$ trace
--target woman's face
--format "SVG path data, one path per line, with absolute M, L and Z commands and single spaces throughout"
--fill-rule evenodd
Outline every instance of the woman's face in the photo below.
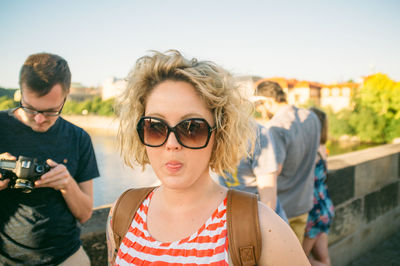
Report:
M 190 149 L 183 146 L 176 139 L 175 133 L 171 132 L 166 142 L 161 147 L 152 147 L 146 146 L 146 151 L 151 164 L 158 177 L 164 186 L 173 189 L 184 189 L 199 184 L 209 178 L 209 163 L 214 142 L 214 133 L 212 133 L 209 143 L 205 148 L 199 149 Z M 191 84 L 183 81 L 173 81 L 167 80 L 157 85 L 150 94 L 147 100 L 145 111 L 145 116 L 149 116 L 159 118 L 167 122 L 170 127 L 173 127 L 183 120 L 190 118 L 200 118 L 205 119 L 210 126 L 214 127 L 215 123 L 212 114 L 201 99 Z

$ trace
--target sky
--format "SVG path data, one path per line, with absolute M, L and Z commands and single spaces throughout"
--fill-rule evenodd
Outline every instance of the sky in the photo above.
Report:
M 344 82 L 351 79 L 357 81 L 361 77 L 377 72 L 383 72 L 396 81 L 400 81 L 400 0 L 371 0 L 359 1 L 345 0 L 329 1 L 325 0 L 283 1 L 253 0 L 203 0 L 199 1 L 181 0 L 132 0 L 128 1 L 76 0 L 63 1 L 55 0 L 0 0 L 0 87 L 18 88 L 18 76 L 20 67 L 30 54 L 41 52 L 56 53 L 68 61 L 72 74 L 72 80 L 87 86 L 99 86 L 109 77 L 125 78 L 139 57 L 149 54 L 150 50 L 165 51 L 169 49 L 177 49 L 187 57 L 213 61 L 236 75 L 254 75 L 262 77 L 283 77 L 327 83 Z

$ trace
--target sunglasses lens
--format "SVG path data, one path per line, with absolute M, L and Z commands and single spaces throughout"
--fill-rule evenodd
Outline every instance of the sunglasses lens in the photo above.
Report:
M 207 143 L 209 135 L 209 126 L 205 121 L 196 119 L 190 119 L 180 122 L 176 127 L 176 133 L 181 143 L 185 146 L 191 148 L 199 148 L 205 146 Z
M 167 136 L 168 130 L 167 125 L 163 122 L 159 120 L 150 118 L 146 118 L 141 120 L 139 124 L 138 129 L 139 136 L 143 143 L 147 145 L 154 146 L 161 146 L 164 142 Z
M 179 122 L 175 127 L 171 128 L 163 121 L 159 119 L 150 117 L 142 117 L 138 124 L 137 129 L 140 139 L 142 143 L 148 146 L 157 147 L 162 146 L 168 138 L 168 132 L 172 131 L 180 144 L 188 148 L 197 149 L 204 148 L 208 143 L 210 135 L 211 130 L 208 124 L 205 120 L 201 119 L 189 119 Z

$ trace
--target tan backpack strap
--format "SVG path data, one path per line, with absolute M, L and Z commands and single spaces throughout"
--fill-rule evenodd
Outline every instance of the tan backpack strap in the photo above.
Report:
M 120 196 L 115 205 L 113 210 L 112 219 L 112 230 L 114 235 L 115 249 L 113 256 L 113 260 L 114 262 L 119 248 L 123 239 L 128 231 L 134 217 L 141 204 L 155 187 L 146 187 L 144 188 L 140 188 L 130 189 L 126 191 Z
M 234 190 L 229 190 L 227 197 L 227 222 L 228 238 L 229 254 L 234 265 L 241 265 L 246 266 L 253 265 L 257 265 L 259 259 L 261 254 L 261 236 L 258 212 L 258 200 L 255 194 Z

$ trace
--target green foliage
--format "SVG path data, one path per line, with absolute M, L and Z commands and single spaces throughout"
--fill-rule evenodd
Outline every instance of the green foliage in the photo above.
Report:
M 113 98 L 109 99 L 108 99 L 102 103 L 102 104 L 98 110 L 98 115 L 110 116 L 115 115 L 114 105 L 115 103 L 115 99 Z
M 336 114 L 328 113 L 331 138 L 337 138 L 344 134 L 355 135 L 359 137 L 362 142 L 369 142 L 382 143 L 391 141 L 395 138 L 400 136 L 400 82 L 396 82 L 392 80 L 386 75 L 379 73 L 366 78 L 361 88 L 354 93 L 352 100 L 354 104 L 354 111 L 347 111 L 343 110 Z
M 379 73 L 370 77 L 365 81 L 363 86 L 359 93 L 359 100 L 358 104 L 363 107 L 368 107 L 372 109 L 377 115 L 380 115 L 390 119 L 396 116 L 400 116 L 399 96 L 400 88 L 396 82 L 390 80 L 388 76 Z
M 400 119 L 391 119 L 387 125 L 384 132 L 385 135 L 387 140 L 392 140 L 400 137 Z
M 382 116 L 377 115 L 371 108 L 366 107 L 362 107 L 355 112 L 350 116 L 349 123 L 350 127 L 354 130 L 355 134 L 359 137 L 362 142 L 369 142 L 382 143 L 386 141 L 385 137 L 384 130 L 386 126 L 386 119 Z
M 82 112 L 82 111 L 79 106 L 79 103 L 75 101 L 69 100 L 68 99 L 65 103 L 63 110 L 63 114 L 81 114 Z
M 14 96 L 14 94 L 17 89 L 9 89 L 1 88 L 0 86 L 0 97 L 7 96 L 7 97 L 12 99 Z
M 84 102 L 79 102 L 71 100 L 67 100 L 64 106 L 63 110 L 63 114 L 76 114 L 80 115 L 85 114 L 89 114 L 105 116 L 111 116 L 115 115 L 114 110 L 114 102 L 115 102 L 113 98 L 103 101 L 102 101 L 100 97 L 95 97 L 95 98 L 83 101 Z M 10 95 L 9 90 L 3 89 L 7 95 L 3 96 L 0 96 L 0 110 L 10 109 L 15 107 L 19 104 L 13 100 L 13 93 Z M 0 92 L 2 91 L 0 87 Z
M 323 110 L 327 113 L 328 119 L 329 137 L 334 139 L 338 139 L 340 136 L 345 135 L 354 135 L 355 131 L 353 127 L 352 127 L 350 123 L 350 119 L 352 116 L 352 112 L 349 110 L 344 109 L 338 112 L 339 113 L 334 113 L 331 108 Z
M 309 98 L 306 102 L 300 105 L 299 106 L 299 107 L 308 109 L 312 107 L 316 107 L 318 106 L 315 101 L 316 100 L 310 99 Z
M 364 82 L 363 86 L 359 92 L 356 101 L 356 107 L 360 117 L 357 132 L 361 139 L 369 139 L 375 142 L 390 142 L 395 138 L 400 136 L 399 132 L 400 116 L 400 82 L 396 82 L 392 80 L 386 75 L 379 73 L 367 78 Z
M 17 104 L 13 99 L 6 96 L 2 96 L 1 98 L 0 96 L 0 110 L 4 110 L 16 107 L 17 105 Z
M 114 99 L 112 98 L 105 101 L 102 101 L 100 97 L 94 97 L 96 98 L 86 100 L 82 102 L 77 102 L 72 100 L 68 100 L 65 104 L 63 111 L 64 114 L 90 114 L 106 116 L 113 116 L 114 114 Z
M 262 115 L 261 112 L 260 112 L 256 110 L 253 112 L 253 117 L 256 119 L 262 119 Z

